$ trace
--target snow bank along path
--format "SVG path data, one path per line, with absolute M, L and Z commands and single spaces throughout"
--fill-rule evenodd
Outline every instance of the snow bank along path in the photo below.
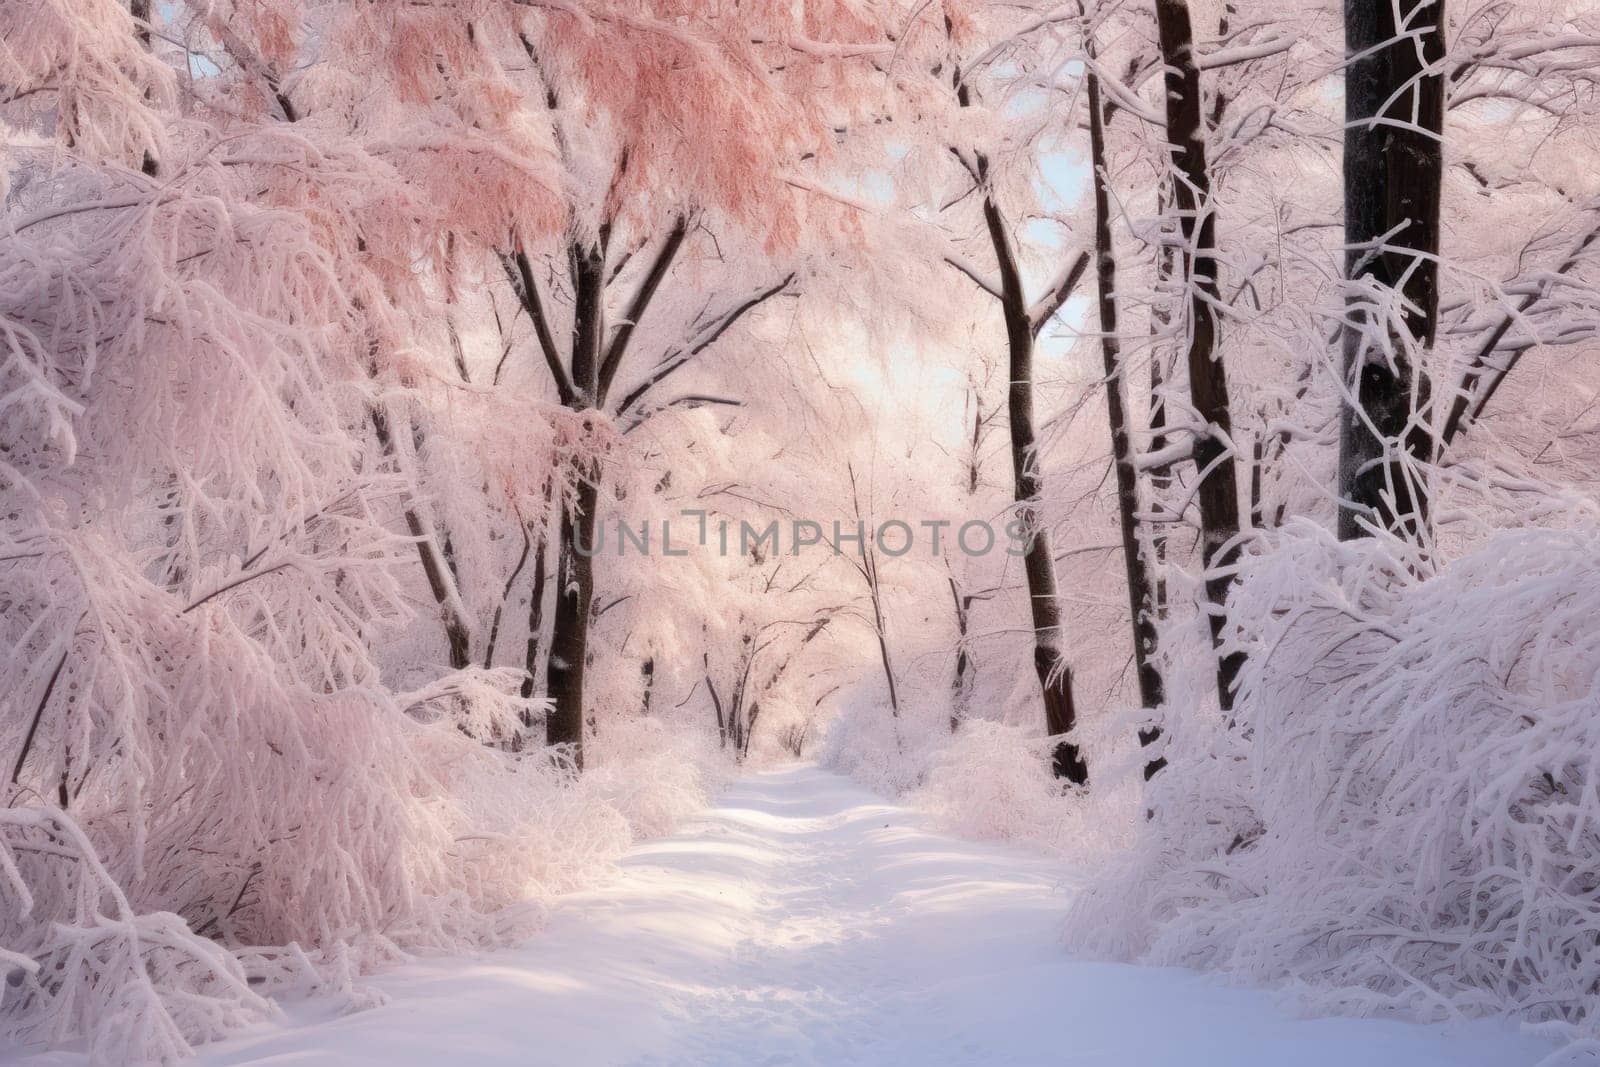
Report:
M 1074 961 L 1060 947 L 1061 914 L 1071 878 L 1064 868 L 1005 847 L 957 840 L 931 830 L 922 817 L 813 766 L 798 766 L 743 778 L 683 834 L 636 848 L 610 886 L 565 898 L 545 931 L 519 950 L 411 965 L 376 980 L 393 999 L 384 1007 L 329 1020 L 305 1005 L 289 1025 L 203 1049 L 204 1064 L 517 1064 L 606 1065 L 949 1064 L 1220 1065 L 1518 1067 L 1538 1062 L 1552 1047 L 1503 1023 L 1483 1022 L 1451 1030 L 1375 1020 L 1297 1019 L 1269 993 L 1233 988 L 1190 972 Z

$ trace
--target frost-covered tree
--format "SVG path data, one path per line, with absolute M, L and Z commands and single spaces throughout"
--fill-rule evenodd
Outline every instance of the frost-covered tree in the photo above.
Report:
M 525 53 L 519 91 L 543 104 L 563 191 L 560 225 L 547 235 L 512 229 L 509 243 L 491 246 L 532 329 L 531 346 L 548 374 L 547 392 L 583 419 L 596 441 L 565 475 L 573 490 L 560 506 L 555 602 L 546 689 L 554 707 L 548 719 L 549 743 L 571 745 L 580 767 L 588 632 L 597 577 L 591 555 L 575 549 L 594 544 L 602 509 L 607 434 L 625 433 L 664 409 L 739 403 L 739 396 L 677 388 L 685 369 L 709 358 L 727 335 L 798 285 L 793 256 L 807 227 L 832 227 L 828 201 L 808 192 L 802 171 L 828 156 L 833 126 L 847 121 L 855 104 L 847 95 L 869 58 L 886 47 L 878 25 L 850 7 L 819 4 L 794 12 L 711 6 L 667 20 L 604 17 L 581 25 L 559 12 L 532 16 L 503 47 Z
M 1360 536 L 1363 519 L 1425 544 L 1428 516 L 1426 470 L 1433 456 L 1432 391 L 1425 352 L 1434 344 L 1439 301 L 1440 209 L 1444 153 L 1445 12 L 1443 0 L 1396 4 L 1385 0 L 1351 0 L 1345 6 L 1347 68 L 1345 75 L 1344 213 L 1347 272 L 1351 288 L 1343 341 L 1347 397 L 1340 423 L 1340 494 L 1345 502 L 1338 519 L 1342 538 Z

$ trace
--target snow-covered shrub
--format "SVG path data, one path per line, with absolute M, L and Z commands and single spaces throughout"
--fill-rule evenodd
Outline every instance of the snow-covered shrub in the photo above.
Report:
M 1050 770 L 1050 744 L 1044 737 L 1028 737 L 1020 728 L 977 719 L 965 722 L 935 758 L 918 799 L 944 826 L 964 835 L 981 839 L 1048 838 L 1047 828 L 1060 814 L 1053 802 L 1061 799 L 1064 791 Z
M 30 1043 L 55 1044 L 84 1037 L 92 1059 L 103 1062 L 169 1061 L 187 1052 L 191 1042 L 217 1038 L 236 1028 L 274 1015 L 276 1008 L 250 988 L 240 962 L 223 947 L 192 932 L 182 918 L 170 912 L 136 913 L 82 830 L 64 811 L 46 807 L 0 809 L 0 1028 L 0 1032 Z
M 583 784 L 623 817 L 635 838 L 651 838 L 671 833 L 685 818 L 705 807 L 709 792 L 729 769 L 727 759 L 708 734 L 684 729 L 682 722 L 669 722 L 657 717 L 642 715 L 614 720 L 594 738 L 589 750 L 590 760 Z
M 1168 768 L 1152 782 L 1148 799 L 1157 815 L 1120 868 L 1075 903 L 1068 939 L 1077 948 L 1152 962 L 1222 969 L 1253 980 L 1288 981 L 1310 990 L 1319 1006 L 1437 1018 L 1498 1010 L 1594 1032 L 1600 973 L 1600 624 L 1600 529 L 1589 522 L 1568 530 L 1530 529 L 1502 532 L 1425 579 L 1380 541 L 1341 544 L 1310 523 L 1294 523 L 1274 547 L 1248 557 L 1229 607 L 1233 637 L 1250 654 L 1231 724 L 1215 714 L 1178 717 Z
M 168 1060 L 272 1010 L 260 993 L 313 985 L 361 1001 L 354 978 L 407 952 L 460 950 L 510 942 L 534 929 L 553 895 L 599 878 L 633 838 L 628 814 L 539 753 L 507 753 L 500 743 L 540 719 L 544 702 L 521 697 L 522 670 L 446 664 L 437 615 L 462 610 L 460 588 L 432 592 L 418 550 L 448 539 L 420 470 L 446 432 L 478 465 L 450 472 L 466 493 L 537 505 L 561 430 L 540 405 L 499 400 L 437 371 L 443 343 L 420 264 L 434 255 L 439 202 L 337 125 L 262 121 L 228 101 L 225 137 L 201 103 L 158 116 L 171 87 L 138 74 L 153 63 L 124 4 L 42 2 L 0 10 L 6 73 L 53 82 L 45 110 L 6 109 L 7 224 L 0 238 L 0 718 L 0 1041 L 53 1045 L 80 1041 L 101 1062 Z M 462 553 L 484 553 L 481 525 L 454 524 Z M 481 567 L 476 587 L 506 599 L 506 576 Z M 251 48 L 250 29 L 233 21 L 227 51 Z M 57 109 L 56 89 L 94 110 Z M 432 642 L 407 648 L 408 631 L 426 628 Z M 700 795 L 663 773 L 678 799 Z M 84 121 L 64 132 L 51 113 Z
M 822 765 L 849 776 L 873 790 L 892 797 L 921 786 L 938 751 L 948 740 L 948 730 L 938 724 L 948 722 L 948 711 L 932 703 L 902 709 L 901 716 L 892 716 L 887 705 L 873 701 L 855 701 L 846 706 L 827 726 L 817 757 Z
M 1124 846 L 1141 790 L 1127 778 L 1140 768 L 1096 736 L 1099 774 L 1088 792 L 1072 788 L 1054 776 L 1051 765 L 1052 741 L 1021 727 L 978 719 L 966 720 L 938 752 L 914 801 L 947 829 L 970 838 L 1019 842 L 1067 858 L 1083 868 L 1097 863 L 1104 854 Z

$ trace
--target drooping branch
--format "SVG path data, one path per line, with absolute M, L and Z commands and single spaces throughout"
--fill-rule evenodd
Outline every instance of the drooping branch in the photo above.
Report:
M 271 565 L 248 571 L 237 576 L 195 599 L 180 610 L 179 615 L 188 614 L 221 595 L 254 580 L 294 566 L 294 560 L 283 560 Z

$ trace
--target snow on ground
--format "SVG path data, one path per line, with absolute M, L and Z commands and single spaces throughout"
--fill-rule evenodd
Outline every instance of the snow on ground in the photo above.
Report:
M 1073 1064 L 1130 1067 L 1378 1064 L 1414 1067 L 1515 1067 L 1537 1063 L 1552 1047 L 1503 1023 L 1482 1022 L 1452 1029 L 1374 1020 L 1298 1019 L 1270 993 L 1233 988 L 1191 972 L 1074 961 L 1060 949 L 1060 918 L 1070 883 L 1066 869 L 1003 846 L 956 840 L 931 830 L 923 817 L 814 766 L 799 766 L 744 777 L 682 834 L 634 849 L 609 887 L 566 897 L 545 931 L 519 950 L 411 965 L 374 980 L 393 999 L 384 1007 L 332 1019 L 303 1004 L 284 1026 L 202 1049 L 201 1064 L 635 1064 Z

